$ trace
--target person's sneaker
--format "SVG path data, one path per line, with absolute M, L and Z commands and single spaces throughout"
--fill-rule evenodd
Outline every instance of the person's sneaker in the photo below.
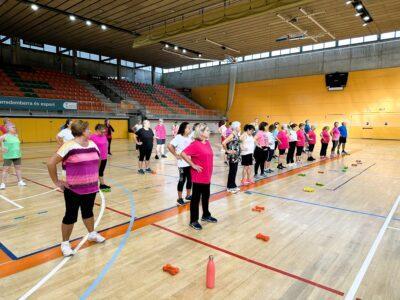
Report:
M 283 169 L 283 165 L 282 164 L 278 164 L 277 169 L 283 170 L 281 169 Z
M 337 154 L 338 155 L 340 155 L 340 151 L 338 149 Z
M 177 202 L 178 206 L 182 206 L 186 204 L 185 203 L 183 199 L 182 198 L 178 198 L 180 199 L 177 199 Z
M 308 157 L 307 161 L 313 161 L 312 157 Z
M 244 179 L 241 180 L 241 185 L 248 185 L 249 184 L 248 180 Z
M 237 192 L 240 192 L 241 191 L 240 187 L 237 187 L 233 189 Z
M 167 158 L 168 157 L 164 154 L 160 156 L 163 158 Z
M 0 190 L 4 190 L 6 187 L 4 183 L 1 183 L 0 186 Z
M 138 172 L 139 174 L 144 175 L 145 173 L 143 169 L 139 169 Z
M 209 217 L 203 217 L 202 216 L 201 221 L 206 222 L 213 223 L 217 223 L 218 221 L 217 219 L 211 216 L 207 216 Z
M 157 155 L 156 154 L 155 159 L 159 159 L 159 156 Z
M 101 191 L 105 192 L 109 192 L 111 191 L 111 187 L 107 185 L 103 184 L 99 184 L 101 185 L 99 187 Z
M 343 154 L 348 155 L 348 152 L 347 152 L 343 150 L 342 153 Z
M 144 172 L 148 173 L 152 173 L 153 172 L 151 168 L 148 168 L 144 170 L 146 171 Z
M 260 175 L 256 174 L 254 175 L 254 179 L 256 179 L 256 180 L 260 178 Z
M 88 241 L 92 241 L 98 243 L 103 243 L 105 240 L 105 238 L 95 231 L 94 231 L 90 233 L 89 232 Z
M 233 189 L 227 189 L 227 192 L 234 194 L 236 194 L 238 191 L 237 190 L 232 188 Z
M 192 195 L 187 195 L 189 196 L 186 196 L 185 200 L 190 201 L 192 200 Z
M 311 157 L 312 161 L 313 161 L 317 160 L 313 157 Z
M 196 230 L 202 230 L 202 227 L 200 223 L 196 221 L 197 222 L 193 222 L 189 224 L 189 226 Z
M 22 180 L 18 182 L 18 186 L 26 186 L 26 183 Z
M 74 255 L 74 251 L 71 248 L 69 241 L 66 241 L 61 243 L 61 250 L 63 254 L 64 257 L 66 257 Z
M 273 173 L 275 171 L 271 169 L 268 169 L 267 172 L 269 173 Z

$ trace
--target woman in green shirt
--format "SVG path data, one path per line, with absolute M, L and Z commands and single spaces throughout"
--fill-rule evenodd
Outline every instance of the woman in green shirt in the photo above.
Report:
M 18 186 L 26 186 L 26 183 L 23 181 L 21 173 L 21 156 L 20 141 L 17 134 L 16 128 L 14 124 L 7 124 L 7 133 L 1 136 L 0 135 L 0 140 L 2 148 L 3 156 L 3 165 L 2 182 L 0 185 L 0 190 L 6 188 L 5 183 L 7 179 L 9 169 L 11 165 L 14 165 L 15 170 L 18 181 Z

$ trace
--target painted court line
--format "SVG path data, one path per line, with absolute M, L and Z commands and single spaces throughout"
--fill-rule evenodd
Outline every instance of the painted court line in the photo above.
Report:
M 345 300 L 353 300 L 365 275 L 372 260 L 384 235 L 393 216 L 400 202 L 400 195 L 399 195 L 393 205 L 391 210 L 387 216 L 385 221 L 380 230 L 373 244 L 370 249 L 368 254 L 363 263 L 353 283 L 345 297 Z
M 52 277 L 73 257 L 71 256 L 62 259 L 62 261 L 45 276 L 34 286 L 32 288 L 19 298 L 19 300 L 23 300 L 27 299 Z M 101 209 L 98 217 L 94 225 L 95 229 L 99 224 L 101 220 L 104 213 L 105 207 L 105 199 L 103 194 L 100 190 L 101 201 L 102 199 Z M 86 234 L 85 236 L 80 242 L 74 250 L 75 255 L 87 240 L 89 234 Z
M 41 193 L 29 196 L 16 199 L 14 201 L 26 200 L 27 199 L 33 198 L 39 196 L 45 195 L 46 194 L 51 193 L 60 189 L 56 188 L 55 189 Z
M 334 188 L 334 189 L 331 190 L 334 191 L 335 191 L 343 186 L 353 179 L 357 177 L 368 170 L 369 169 L 373 166 L 377 164 L 375 163 L 366 168 L 364 170 L 350 178 L 348 180 Z
M 390 229 L 400 231 L 400 228 L 389 226 L 387 227 Z
M 2 195 L 0 195 L 0 198 L 13 205 L 19 209 L 25 208 L 24 207 L 13 201 Z
M 171 233 L 184 238 L 203 245 L 210 248 L 237 258 L 250 263 L 272 271 L 292 278 L 302 282 L 322 289 L 337 295 L 342 296 L 345 294 L 340 291 L 335 289 L 308 279 L 288 272 L 266 264 L 257 261 L 246 257 L 241 255 L 219 247 L 184 234 L 178 232 L 165 227 L 158 224 L 151 224 L 153 226 Z
M 132 230 L 135 218 L 135 206 L 132 192 L 131 192 L 120 184 L 116 184 L 111 178 L 110 181 L 115 186 L 123 190 L 128 197 L 130 201 L 130 212 L 131 216 L 128 227 L 120 243 L 110 259 L 103 268 L 100 273 L 92 283 L 86 290 L 80 298 L 81 299 L 87 299 L 104 278 L 107 273 L 111 268 L 120 254 L 122 250 L 125 246 Z

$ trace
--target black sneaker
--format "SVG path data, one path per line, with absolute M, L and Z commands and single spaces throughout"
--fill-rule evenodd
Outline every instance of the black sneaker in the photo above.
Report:
M 139 169 L 138 172 L 139 174 L 144 175 L 145 173 L 143 169 Z
M 275 172 L 271 169 L 268 169 L 267 171 L 268 173 L 272 173 Z
M 308 157 L 307 161 L 313 161 L 313 158 L 312 157 Z
M 185 200 L 190 201 L 192 200 L 192 195 L 188 195 L 190 196 L 186 196 Z
M 146 171 L 144 172 L 148 173 L 152 173 L 152 169 L 150 168 L 148 168 L 144 170 Z
M 163 158 L 167 158 L 167 156 L 163 154 L 161 157 Z
M 281 169 L 283 169 L 283 165 L 282 164 L 278 164 L 277 169 L 283 170 Z
M 159 156 L 157 155 L 156 154 L 155 159 L 159 159 Z
M 181 198 L 180 197 L 177 201 L 178 206 L 182 206 L 186 204 L 185 203 L 183 199 Z
M 205 222 L 213 223 L 217 223 L 218 222 L 217 219 L 211 216 L 207 217 L 202 217 L 202 218 L 201 220 Z
M 193 222 L 189 224 L 189 226 L 196 230 L 202 230 L 202 228 L 201 224 L 200 224 L 196 221 L 197 222 Z

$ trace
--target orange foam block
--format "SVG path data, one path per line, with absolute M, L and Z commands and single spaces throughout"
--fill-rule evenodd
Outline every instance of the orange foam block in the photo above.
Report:
M 269 241 L 270 237 L 266 235 L 264 235 L 260 233 L 259 232 L 256 236 L 256 238 L 262 240 L 266 242 Z
M 255 206 L 255 208 L 263 211 L 265 210 L 265 207 L 263 206 Z
M 355 166 L 354 167 L 358 166 L 358 164 L 351 164 L 351 166 Z
M 179 273 L 179 268 L 171 266 L 170 264 L 167 264 L 163 266 L 163 271 L 168 273 L 173 276 Z
M 251 209 L 253 210 L 252 211 L 257 212 L 261 212 L 264 210 L 260 209 L 257 209 L 259 208 L 255 207 Z
M 324 171 L 318 171 L 319 174 L 324 174 Z
M 156 174 L 156 171 L 152 170 L 151 174 Z

